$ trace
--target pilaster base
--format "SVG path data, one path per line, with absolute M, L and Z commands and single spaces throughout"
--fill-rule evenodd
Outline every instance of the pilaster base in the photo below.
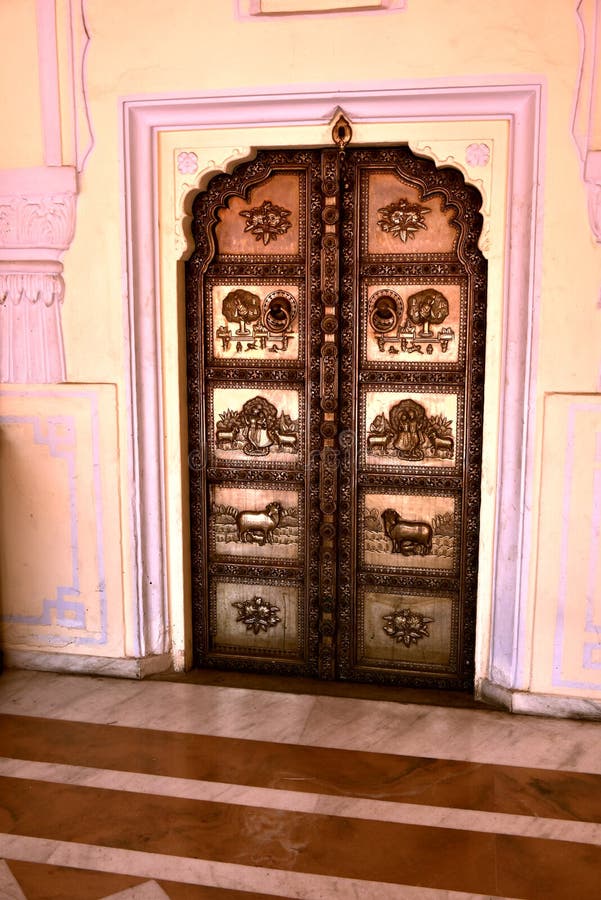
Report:
M 134 658 L 115 658 L 51 652 L 19 650 L 4 650 L 4 668 L 16 668 L 65 673 L 96 675 L 136 679 L 142 679 L 148 676 L 168 671 L 172 668 L 172 658 L 168 653 L 155 656 Z
M 564 696 L 532 693 L 510 689 L 491 682 L 487 679 L 483 679 L 478 685 L 476 694 L 479 699 L 486 700 L 502 706 L 513 713 L 520 714 L 575 719 L 601 719 L 601 700 L 583 699 Z

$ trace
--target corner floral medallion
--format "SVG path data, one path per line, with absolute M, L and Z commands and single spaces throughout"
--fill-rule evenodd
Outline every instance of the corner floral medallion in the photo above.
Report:
M 483 167 L 487 165 L 490 159 L 490 147 L 485 143 L 471 143 L 466 150 L 466 161 L 468 165 L 475 167 Z
M 260 206 L 240 212 L 239 215 L 248 219 L 244 231 L 252 233 L 258 241 L 262 240 L 265 246 L 272 240 L 277 240 L 278 235 L 282 235 L 291 227 L 291 223 L 286 218 L 291 215 L 290 211 L 274 204 L 267 199 Z
M 432 211 L 426 207 L 410 203 L 407 198 L 400 198 L 398 201 L 378 210 L 381 217 L 377 223 L 382 231 L 399 238 L 402 242 L 406 242 L 409 238 L 414 239 L 416 232 L 421 229 L 426 230 L 427 226 L 423 217 Z
M 280 611 L 278 607 L 269 603 L 258 596 L 254 596 L 250 601 L 240 601 L 232 602 L 232 606 L 237 607 L 239 614 L 236 622 L 243 622 L 246 626 L 247 631 L 252 630 L 256 635 L 261 631 L 267 632 L 268 629 L 277 625 L 282 620 L 276 615 Z
M 407 647 L 417 643 L 420 639 L 431 636 L 427 626 L 435 620 L 406 608 L 382 617 L 386 623 L 383 627 L 384 632 L 396 640 L 396 642 L 401 642 Z
M 192 151 L 181 151 L 177 157 L 177 167 L 180 174 L 194 174 L 198 168 L 198 158 L 196 153 Z

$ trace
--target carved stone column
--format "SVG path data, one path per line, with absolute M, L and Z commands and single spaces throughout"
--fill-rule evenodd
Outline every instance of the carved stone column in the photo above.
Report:
M 66 380 L 65 361 L 61 321 L 61 306 L 64 295 L 61 256 L 73 240 L 76 203 L 76 168 L 57 166 L 0 171 L 0 382 L 25 383 L 54 383 Z

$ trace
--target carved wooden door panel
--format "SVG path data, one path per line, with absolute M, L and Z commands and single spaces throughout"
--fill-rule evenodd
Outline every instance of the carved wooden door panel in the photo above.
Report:
M 319 588 L 315 581 L 319 549 L 319 509 L 315 502 L 319 464 L 319 286 L 321 214 L 320 155 L 318 151 L 259 153 L 255 161 L 238 167 L 232 176 L 218 176 L 195 202 L 193 227 L 197 248 L 188 265 L 188 345 L 191 518 L 196 662 L 205 665 L 221 665 L 313 674 L 317 672 Z
M 187 315 L 191 516 L 195 658 L 198 665 L 389 683 L 468 688 L 473 680 L 485 322 L 485 262 L 478 249 L 480 196 L 458 173 L 414 156 L 407 148 L 347 149 L 347 124 L 334 132 L 337 149 L 262 152 L 229 175 L 218 175 L 195 201 L 193 227 L 196 249 L 187 267 Z
M 340 542 L 338 592 L 338 671 L 342 678 L 385 681 L 400 673 L 414 685 L 469 687 L 473 677 L 484 374 L 486 263 L 476 245 L 481 227 L 480 196 L 455 169 L 436 169 L 432 162 L 415 157 L 407 148 L 346 151 L 347 188 L 343 197 L 341 321 L 341 384 L 340 433 L 352 436 L 355 454 L 341 457 L 339 523 Z

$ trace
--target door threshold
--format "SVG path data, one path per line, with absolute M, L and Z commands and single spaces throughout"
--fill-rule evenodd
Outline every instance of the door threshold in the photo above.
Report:
M 467 692 L 448 690 L 424 689 L 349 682 L 320 681 L 316 679 L 301 677 L 224 671 L 211 669 L 193 669 L 182 673 L 163 673 L 150 676 L 149 680 L 234 688 L 321 696 L 340 697 L 349 699 L 372 700 L 411 704 L 496 711 L 504 708 L 491 702 L 477 699 Z

